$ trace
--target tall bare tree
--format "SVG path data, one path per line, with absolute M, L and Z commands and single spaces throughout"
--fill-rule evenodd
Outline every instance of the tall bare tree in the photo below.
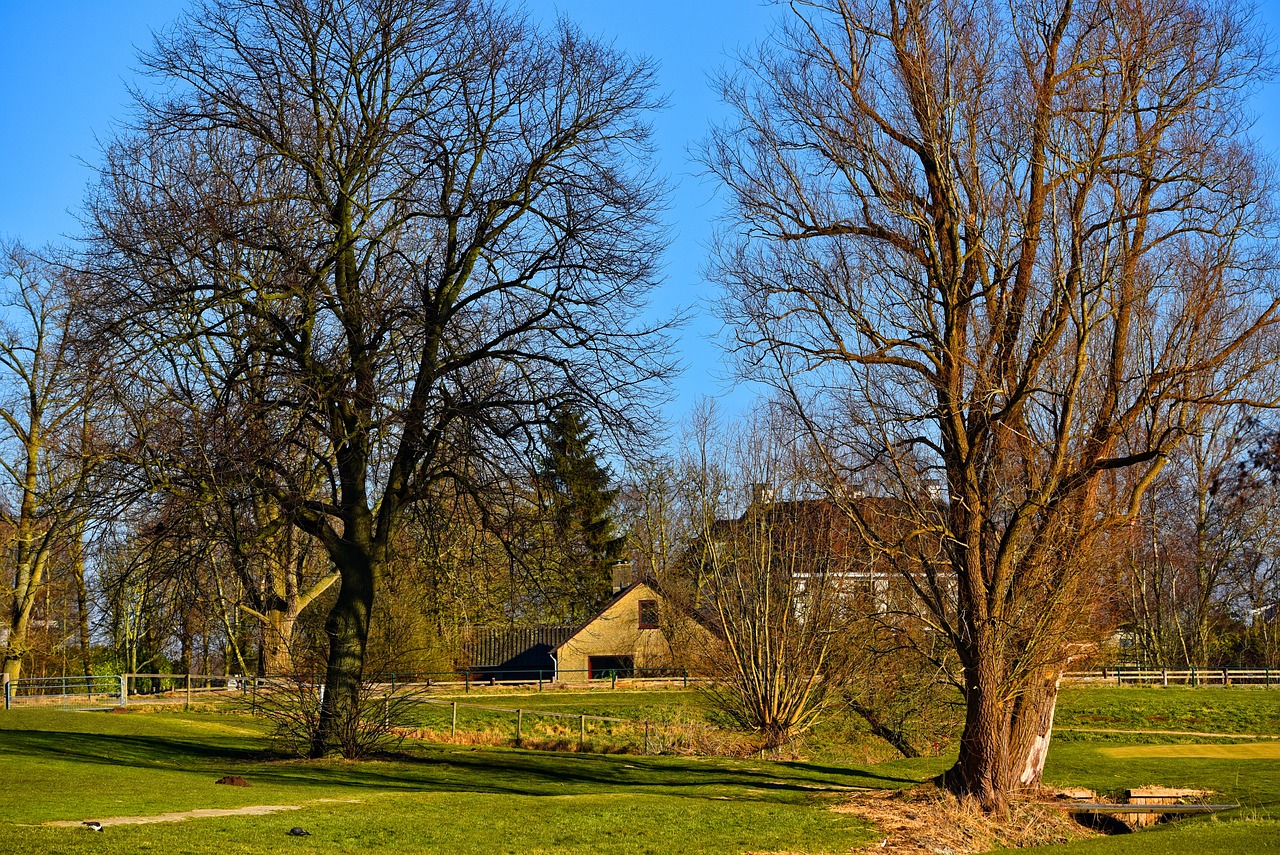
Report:
M 4 616 L 5 640 L 3 673 L 6 680 L 19 678 L 37 596 L 47 582 L 54 561 L 78 553 L 78 545 L 71 542 L 82 535 L 92 454 L 84 447 L 84 416 L 94 392 L 91 373 L 79 358 L 68 332 L 72 319 L 65 271 L 15 244 L 0 246 L 0 276 L 4 279 L 3 319 L 0 323 L 0 539 L 11 583 Z
M 967 708 L 958 761 L 944 777 L 947 787 L 999 811 L 1013 790 L 1039 785 L 1051 730 L 1057 680 L 1081 628 L 1095 572 L 1092 550 L 1140 511 L 1141 498 L 1171 451 L 1211 407 L 1248 397 L 1251 379 L 1275 360 L 1276 289 L 1267 247 L 1269 172 L 1250 143 L 1245 102 L 1265 63 L 1264 40 L 1241 3 L 940 0 L 794 0 L 787 23 L 725 82 L 724 94 L 737 117 L 711 135 L 704 160 L 727 188 L 734 207 L 712 266 L 723 285 L 743 373 L 773 381 L 789 399 L 827 461 L 829 489 L 838 500 L 868 471 L 886 473 L 885 488 L 911 507 L 904 537 L 880 537 L 845 503 L 867 540 L 897 561 L 958 655 Z
M 437 483 L 462 479 L 476 489 L 527 452 L 550 399 L 580 403 L 616 441 L 643 427 L 651 382 L 669 368 L 661 328 L 635 323 L 655 274 L 662 233 L 655 217 L 662 189 L 647 167 L 652 69 L 560 22 L 548 30 L 487 0 L 205 0 L 163 34 L 142 61 L 160 86 L 139 99 L 135 126 L 110 144 L 100 184 L 87 205 L 98 309 L 121 356 L 173 375 L 201 368 L 173 355 L 195 335 L 221 340 L 229 350 L 243 343 L 265 391 L 244 414 L 258 436 L 238 446 L 254 489 L 272 495 L 290 522 L 320 542 L 341 578 L 326 628 L 329 648 L 324 707 L 313 754 L 331 751 L 342 718 L 356 708 L 374 590 L 403 517 Z M 243 374 L 232 371 L 210 395 L 213 401 L 235 399 Z

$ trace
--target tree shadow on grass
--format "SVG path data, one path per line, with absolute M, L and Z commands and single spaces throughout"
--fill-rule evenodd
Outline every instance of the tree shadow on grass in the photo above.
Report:
M 861 787 L 891 788 L 918 783 L 921 779 L 880 774 L 863 769 L 842 769 L 793 763 L 747 764 L 717 759 L 585 754 L 434 745 L 411 753 L 395 753 L 365 762 L 284 760 L 277 754 L 247 746 L 243 738 L 97 734 L 77 731 L 5 731 L 0 742 L 0 755 L 106 765 L 172 771 L 244 775 L 254 784 L 319 790 L 371 790 L 417 792 L 461 792 L 541 796 L 591 795 L 612 792 L 796 803 L 815 798 L 821 791 Z
M 187 769 L 193 765 L 214 768 L 220 764 L 259 761 L 270 758 L 265 752 L 245 746 L 243 739 L 202 736 L 198 739 L 147 735 L 99 734 L 60 731 L 8 730 L 0 738 L 0 755 L 23 755 L 64 759 L 79 762 L 173 769 Z

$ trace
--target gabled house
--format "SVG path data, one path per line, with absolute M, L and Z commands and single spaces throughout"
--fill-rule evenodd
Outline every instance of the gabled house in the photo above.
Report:
M 611 677 L 650 676 L 680 673 L 685 661 L 684 648 L 691 644 L 703 648 L 714 642 L 714 635 L 697 621 L 668 612 L 664 607 L 663 596 L 654 584 L 638 580 L 625 587 L 593 618 L 580 627 L 553 650 L 556 663 L 556 679 L 562 682 L 580 682 Z

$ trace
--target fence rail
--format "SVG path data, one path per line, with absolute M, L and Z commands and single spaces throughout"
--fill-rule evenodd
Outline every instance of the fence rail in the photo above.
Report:
M 122 705 L 127 702 L 127 687 L 125 677 L 118 675 L 90 676 L 70 676 L 27 678 L 4 681 L 4 706 L 7 711 L 17 705 L 54 706 Z
M 1110 667 L 1084 672 L 1069 672 L 1062 678 L 1067 682 L 1100 685 L 1171 685 L 1206 686 L 1255 685 L 1269 688 L 1280 679 L 1280 670 L 1267 668 L 1258 669 L 1204 668 L 1166 669 L 1134 667 Z
M 65 707 L 124 706 L 132 701 L 150 704 L 185 704 L 188 708 L 195 699 L 215 697 L 240 697 L 252 695 L 260 689 L 277 686 L 282 680 L 297 683 L 298 677 L 247 677 L 236 675 L 131 673 L 119 675 L 42 677 L 6 681 L 4 689 L 5 709 L 21 706 L 61 706 Z M 508 671 L 498 676 L 471 669 L 458 672 L 392 673 L 376 675 L 366 681 L 375 691 L 390 692 L 405 689 L 470 692 L 485 687 L 543 689 L 550 686 L 570 685 L 575 688 L 595 689 L 634 686 L 687 686 L 703 681 L 687 672 L 668 669 L 628 669 L 603 676 L 586 671 L 561 671 L 558 681 L 545 671 Z M 324 682 L 323 674 L 303 679 L 319 685 Z

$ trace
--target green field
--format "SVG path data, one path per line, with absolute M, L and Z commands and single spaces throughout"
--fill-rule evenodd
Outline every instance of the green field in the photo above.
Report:
M 263 853 L 267 852 L 640 853 L 845 852 L 876 840 L 877 831 L 858 819 L 828 810 L 851 787 L 898 788 L 925 780 L 948 765 L 948 756 L 870 765 L 830 762 L 840 746 L 822 746 L 819 760 L 781 762 L 674 756 L 607 755 L 518 750 L 505 747 L 413 743 L 393 758 L 361 763 L 276 759 L 271 754 L 264 721 L 241 714 L 158 712 L 109 713 L 22 709 L 0 714 L 0 833 L 5 853 Z M 1207 788 L 1243 809 L 1134 834 L 1036 850 L 1057 853 L 1157 853 L 1280 852 L 1280 742 L 1239 738 L 1239 734 L 1280 735 L 1280 691 L 1237 688 L 1168 689 L 1098 687 L 1065 690 L 1045 778 L 1052 783 L 1092 787 L 1106 793 L 1146 784 Z M 696 692 L 584 692 L 466 695 L 465 702 L 657 721 L 700 722 L 709 718 Z M 159 823 L 111 826 L 102 834 L 44 823 L 156 815 L 195 810 L 234 810 L 256 806 L 290 808 L 263 815 L 229 815 Z M 1209 738 L 1150 734 L 1153 729 L 1228 734 Z M 247 788 L 214 785 L 216 778 L 240 774 L 252 784 Z M 507 718 L 495 712 L 476 726 L 507 727 Z M 285 833 L 296 824 L 312 833 L 295 839 Z M 423 711 L 425 718 L 449 713 L 446 707 Z M 1137 735 L 1094 730 L 1147 730 Z

